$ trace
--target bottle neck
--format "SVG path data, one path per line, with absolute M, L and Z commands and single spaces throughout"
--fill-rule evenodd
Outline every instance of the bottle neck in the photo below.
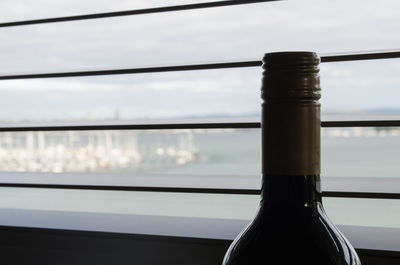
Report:
M 283 205 L 297 207 L 311 206 L 321 202 L 320 179 L 320 102 L 319 57 L 313 52 L 284 52 L 266 54 L 263 60 L 263 76 L 261 94 L 263 100 L 262 107 L 262 172 L 263 176 L 262 203 L 271 202 L 275 205 Z
M 263 175 L 261 195 L 261 205 L 267 204 L 291 207 L 291 208 L 310 207 L 316 207 L 317 203 L 321 202 L 321 198 L 320 175 L 289 176 L 272 175 Z
M 294 101 L 284 100 L 286 101 L 266 100 L 262 105 L 262 173 L 265 175 L 287 175 L 294 176 L 315 175 L 320 173 L 320 104 L 314 100 Z

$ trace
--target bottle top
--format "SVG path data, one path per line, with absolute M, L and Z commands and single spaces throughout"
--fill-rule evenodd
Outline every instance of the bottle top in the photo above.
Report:
M 262 98 L 266 100 L 281 99 L 318 100 L 320 97 L 320 90 L 319 69 L 320 57 L 314 52 L 299 51 L 297 52 L 278 52 L 265 54 L 263 61 L 263 67 Z
M 319 78 L 319 58 L 315 52 L 280 52 L 278 53 L 269 53 L 264 56 L 262 92 L 263 103 L 262 126 L 263 149 L 262 154 L 262 170 L 264 175 L 273 175 L 300 176 L 320 174 L 320 105 L 318 100 L 321 96 Z

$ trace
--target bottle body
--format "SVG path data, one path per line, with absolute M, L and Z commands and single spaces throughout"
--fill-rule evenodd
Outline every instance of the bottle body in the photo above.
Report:
M 223 265 L 245 265 L 266 264 L 271 265 L 288 264 L 327 265 L 361 265 L 359 259 L 354 249 L 337 228 L 329 220 L 324 211 L 321 198 L 320 179 L 320 103 L 319 57 L 315 53 L 309 52 L 285 52 L 266 54 L 263 60 L 263 66 L 264 70 L 262 83 L 261 96 L 264 101 L 262 107 L 262 180 L 261 199 L 258 213 L 254 219 L 232 244 L 225 255 Z

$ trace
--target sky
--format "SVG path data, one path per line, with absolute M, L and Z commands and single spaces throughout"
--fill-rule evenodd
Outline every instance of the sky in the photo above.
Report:
M 322 54 L 367 51 L 386 49 L 400 49 L 400 2 L 396 0 L 337 1 L 293 0 L 284 1 L 134 16 L 5 28 L 0 28 L 0 75 L 14 74 L 122 68 L 255 60 L 260 60 L 266 52 L 293 50 L 310 50 Z M 223 116 L 254 116 L 260 113 L 261 68 L 250 68 L 143 74 L 93 77 L 16 80 L 0 80 L 0 121 L 6 122 L 26 120 L 39 121 L 64 120 L 100 120 L 117 118 L 124 119 Z M 321 64 L 322 112 L 400 111 L 400 59 L 335 63 Z M 208 1 L 158 1 L 138 0 L 132 1 L 116 0 L 112 1 L 38 0 L 2 0 L 0 6 L 0 22 L 123 10 Z

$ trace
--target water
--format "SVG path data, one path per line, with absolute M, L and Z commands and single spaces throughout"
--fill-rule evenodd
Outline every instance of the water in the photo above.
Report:
M 194 132 L 193 137 L 194 145 L 198 148 L 199 160 L 178 167 L 168 168 L 156 171 L 158 173 L 181 174 L 189 173 L 192 174 L 223 174 L 246 175 L 258 175 L 261 171 L 260 163 L 261 153 L 260 141 L 261 137 L 260 130 L 225 130 L 217 131 L 209 130 L 207 131 L 200 131 Z
M 361 177 L 400 177 L 400 136 L 395 133 L 379 133 L 373 129 L 367 130 L 362 134 L 356 133 L 354 136 L 353 129 L 342 129 L 340 134 L 336 133 L 338 129 L 323 129 L 323 135 L 321 141 L 321 165 L 322 176 Z M 196 174 L 219 174 L 242 175 L 259 175 L 261 172 L 261 139 L 260 130 L 251 129 L 253 130 L 225 130 L 217 132 L 210 130 L 206 132 L 195 132 L 193 136 L 194 144 L 198 149 L 200 160 L 180 166 L 150 171 L 160 173 L 183 174 L 187 173 Z

